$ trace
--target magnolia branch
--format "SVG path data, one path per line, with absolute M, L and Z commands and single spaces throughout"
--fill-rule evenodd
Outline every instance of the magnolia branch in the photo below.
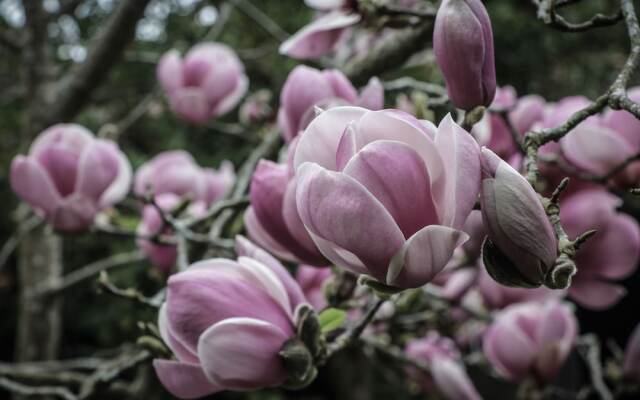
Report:
M 558 30 L 565 32 L 581 32 L 595 28 L 606 27 L 616 24 L 623 19 L 622 11 L 618 11 L 616 14 L 610 15 L 601 14 L 601 13 L 596 14 L 588 20 L 580 23 L 571 23 L 555 11 L 558 6 L 559 0 L 533 0 L 533 2 L 538 8 L 538 18 L 542 19 L 546 24 Z M 565 6 L 571 3 L 566 1 L 561 4 Z

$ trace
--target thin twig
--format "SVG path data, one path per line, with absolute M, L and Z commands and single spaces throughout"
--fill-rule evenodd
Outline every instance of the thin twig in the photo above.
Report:
M 98 281 L 100 288 L 111 295 L 149 306 L 155 308 L 159 308 L 160 304 L 152 298 L 148 298 L 135 289 L 133 288 L 129 288 L 123 289 L 116 286 L 110 281 L 108 274 L 104 271 L 102 271 Z
M 600 359 L 600 345 L 596 337 L 592 333 L 581 337 L 577 347 L 579 352 L 583 358 L 589 369 L 591 382 L 600 399 L 605 400 L 613 400 L 613 396 L 610 390 L 606 385 L 604 381 L 602 367 Z
M 283 29 L 270 17 L 253 4 L 252 2 L 244 0 L 231 0 L 231 2 L 246 15 L 254 21 L 267 32 L 280 42 L 286 41 L 290 35 Z
M 42 225 L 45 222 L 39 217 L 35 215 L 23 222 L 24 226 L 20 229 L 13 235 L 7 240 L 0 251 L 0 271 L 4 267 L 7 261 L 11 255 L 26 235 L 34 229 Z
M 64 387 L 52 386 L 31 386 L 16 382 L 4 377 L 0 377 L 0 386 L 12 393 L 25 396 L 49 396 L 65 400 L 78 400 L 78 397 L 73 394 L 70 390 Z

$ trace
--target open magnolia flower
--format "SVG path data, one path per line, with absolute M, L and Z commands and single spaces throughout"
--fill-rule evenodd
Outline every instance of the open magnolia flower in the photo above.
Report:
M 244 73 L 244 66 L 232 49 L 225 45 L 218 43 L 202 43 L 191 48 L 183 60 L 177 50 L 171 50 L 164 54 L 157 65 L 157 77 L 167 96 L 172 109 L 178 116 L 190 122 L 197 124 L 205 123 L 208 119 L 225 114 L 235 107 L 246 92 L 248 87 L 248 79 Z
M 167 390 L 177 397 L 185 399 L 201 397 L 224 390 L 246 390 L 279 386 L 287 380 L 287 372 L 279 355 L 284 343 L 295 336 L 294 312 L 297 306 L 305 301 L 304 295 L 296 282 L 278 262 L 263 252 L 257 256 L 266 256 L 265 261 L 242 256 L 236 261 L 225 259 L 212 259 L 192 264 L 187 271 L 176 274 L 169 279 L 167 289 L 167 299 L 160 310 L 159 327 L 163 339 L 175 356 L 177 360 L 154 360 L 154 367 L 160 380 Z M 245 241 L 243 251 L 252 252 L 252 245 Z
M 447 116 L 438 127 L 397 110 L 370 111 L 355 107 L 338 107 L 322 112 L 307 128 L 301 136 L 294 157 L 297 180 L 296 202 L 301 220 L 322 254 L 337 265 L 359 274 L 370 275 L 383 284 L 403 288 L 419 287 L 427 283 L 442 270 L 451 257 L 455 248 L 467 240 L 468 235 L 460 230 L 476 201 L 480 183 L 479 147 L 474 139 Z
M 131 182 L 131 167 L 126 157 L 114 142 L 102 139 L 96 139 L 91 132 L 77 124 L 57 124 L 43 131 L 33 143 L 27 156 L 18 155 L 12 161 L 10 179 L 12 189 L 26 202 L 49 221 L 55 229 L 63 231 L 80 231 L 88 228 L 99 211 L 116 203 L 126 196 Z

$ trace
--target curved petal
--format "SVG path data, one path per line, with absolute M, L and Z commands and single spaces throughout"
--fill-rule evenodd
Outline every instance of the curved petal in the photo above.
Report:
M 604 127 L 593 124 L 582 124 L 571 131 L 560 141 L 562 152 L 564 156 L 569 161 L 577 167 L 586 171 L 599 175 L 605 175 L 612 169 L 634 154 L 634 151 L 626 141 L 616 132 Z
M 158 378 L 167 391 L 173 395 L 181 399 L 194 399 L 199 398 L 216 393 L 225 389 L 224 387 L 212 383 L 205 375 L 201 366 L 197 364 L 193 364 L 159 359 L 153 360 L 153 365 Z
M 109 142 L 102 140 L 97 140 L 86 148 L 81 155 L 78 168 L 78 181 L 76 191 L 81 194 L 97 201 L 100 199 L 103 193 L 115 180 L 119 172 L 120 163 L 120 159 L 117 148 L 114 143 Z
M 294 166 L 297 170 L 304 162 L 311 162 L 316 163 L 330 170 L 337 170 L 336 159 L 336 154 L 340 141 L 345 130 L 349 123 L 356 121 L 362 117 L 367 111 L 366 109 L 357 107 L 337 107 L 324 111 L 313 120 L 301 135 L 294 156 Z
M 72 123 L 59 123 L 48 128 L 38 135 L 38 136 L 33 142 L 30 148 L 29 155 L 38 157 L 41 152 L 52 146 L 60 146 L 64 148 L 68 151 L 77 155 L 80 155 L 84 148 L 94 141 L 94 135 L 87 129 L 80 125 Z
M 158 315 L 158 329 L 164 342 L 174 354 L 178 361 L 189 363 L 198 364 L 199 362 L 196 353 L 185 347 L 178 341 L 175 338 L 171 331 L 168 321 L 166 302 L 161 305 Z
M 325 77 L 333 91 L 333 97 L 338 97 L 343 99 L 350 103 L 356 103 L 358 94 L 355 88 L 349 80 L 340 70 L 334 69 L 328 69 L 323 71 L 322 72 L 323 76 Z
M 435 141 L 436 146 L 444 163 L 445 175 L 445 184 L 441 191 L 434 191 L 434 196 L 440 215 L 440 224 L 458 229 L 463 225 L 467 217 L 473 208 L 479 194 L 481 177 L 480 162 L 480 150 L 477 143 L 470 134 L 456 124 L 448 114 L 439 125 Z
M 569 289 L 569 295 L 576 303 L 585 308 L 596 311 L 605 310 L 612 307 L 616 304 L 626 295 L 627 291 L 623 286 L 594 279 L 581 279 L 578 273 L 575 277 Z
M 237 105 L 246 93 L 249 87 L 249 78 L 245 75 L 241 75 L 238 79 L 237 83 L 232 91 L 224 97 L 217 103 L 212 112 L 213 116 L 219 116 L 223 115 L 227 113 L 237 106 Z
M 163 54 L 158 63 L 156 72 L 157 78 L 164 90 L 168 92 L 171 92 L 183 86 L 182 62 L 180 54 L 177 50 L 173 49 Z
M 560 215 L 563 227 L 571 239 L 575 239 L 579 235 L 588 230 L 594 229 L 599 231 L 605 228 L 616 212 L 616 208 L 621 205 L 621 199 L 602 188 L 589 189 L 581 190 L 562 201 L 561 211 Z M 585 248 L 590 247 L 585 245 Z
M 482 400 L 462 365 L 447 357 L 437 357 L 431 364 L 431 373 L 436 385 L 445 398 L 449 400 Z
M 430 225 L 417 232 L 407 240 L 402 248 L 391 261 L 385 282 L 389 285 L 405 288 L 412 288 L 419 287 L 431 281 L 444 268 L 451 258 L 456 247 L 468 240 L 469 236 L 464 232 L 440 225 Z
M 310 232 L 309 233 L 316 244 L 320 252 L 329 260 L 336 265 L 351 271 L 357 274 L 366 274 L 370 273 L 364 264 L 356 255 L 332 242 L 324 239 Z
M 519 330 L 511 328 L 507 323 L 495 322 L 485 334 L 483 341 L 483 350 L 486 357 L 498 372 L 507 378 L 515 381 L 519 381 L 527 375 L 535 360 L 535 350 L 534 345 L 529 338 Z
M 295 262 L 297 258 L 275 240 L 270 235 L 262 226 L 255 214 L 253 207 L 249 207 L 244 215 L 244 219 L 245 227 L 250 238 L 260 246 L 268 250 L 279 258 L 293 262 Z
M 377 77 L 372 77 L 369 81 L 367 85 L 361 90 L 360 95 L 356 103 L 358 106 L 366 108 L 370 110 L 380 110 L 384 108 L 384 88 L 381 82 Z
M 289 336 L 277 327 L 269 323 L 260 320 L 248 318 L 232 318 L 220 322 L 212 326 L 203 333 L 198 342 L 198 353 L 204 373 L 211 381 L 218 382 L 226 388 L 234 390 L 246 390 L 278 386 L 286 380 L 287 374 L 282 364 L 279 353 Z
M 368 144 L 359 151 L 348 163 L 344 168 L 343 173 L 353 178 L 363 185 L 386 209 L 394 219 L 402 231 L 406 239 L 424 227 L 439 222 L 432 198 L 429 182 L 429 175 L 425 165 L 419 154 L 407 145 L 396 141 L 379 140 Z
M 305 297 L 298 283 L 285 268 L 284 266 L 268 253 L 251 242 L 246 238 L 237 234 L 235 249 L 239 256 L 244 256 L 252 258 L 260 262 L 271 269 L 277 276 L 283 285 L 289 297 L 291 308 L 294 311 L 297 305 L 305 301 Z
M 300 59 L 308 59 L 321 57 L 331 52 L 347 27 L 357 24 L 361 19 L 361 15 L 354 13 L 345 13 L 341 11 L 336 11 L 327 14 L 317 19 L 304 27 L 280 45 L 279 52 L 290 57 Z
M 14 158 L 11 165 L 10 180 L 11 186 L 14 192 L 26 202 L 33 207 L 44 211 L 47 215 L 51 215 L 59 204 L 61 199 L 52 182 L 40 164 L 30 158 L 19 155 Z
M 184 119 L 195 124 L 201 124 L 207 121 L 211 116 L 211 108 L 208 103 L 204 93 L 200 88 L 192 87 L 184 87 L 172 92 L 169 97 L 169 102 L 174 112 Z
M 296 198 L 300 216 L 307 229 L 314 234 L 349 251 L 358 257 L 367 267 L 371 274 L 380 280 L 384 280 L 389 262 L 395 253 L 402 247 L 404 240 L 402 233 L 392 217 L 380 202 L 358 182 L 345 174 L 329 171 L 314 163 L 306 163 L 298 169 L 298 186 Z
M 98 210 L 96 208 L 97 205 L 94 200 L 81 195 L 74 195 L 61 201 L 56 208 L 51 218 L 51 222 L 55 229 L 67 232 L 78 232 L 87 229 L 92 223 Z
M 132 168 L 130 163 L 125 154 L 117 148 L 118 168 L 118 174 L 110 186 L 103 193 L 100 199 L 100 207 L 104 208 L 119 202 L 128 194 L 131 186 L 132 178 Z

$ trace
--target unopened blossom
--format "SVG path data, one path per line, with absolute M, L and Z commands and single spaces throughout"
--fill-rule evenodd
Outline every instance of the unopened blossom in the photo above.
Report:
M 167 289 L 167 298 L 160 310 L 158 326 L 163 339 L 175 356 L 175 360 L 155 359 L 153 365 L 160 381 L 167 390 L 178 398 L 187 399 L 202 397 L 225 390 L 251 390 L 282 385 L 288 376 L 279 353 L 285 343 L 295 336 L 294 311 L 302 298 L 300 289 L 291 277 L 284 282 L 281 277 L 289 276 L 281 265 L 268 265 L 248 257 L 239 257 L 237 261 L 225 259 L 210 259 L 193 264 L 188 269 L 169 278 Z M 280 268 L 278 273 L 270 268 Z
M 244 214 L 245 226 L 249 237 L 262 247 L 278 257 L 285 260 L 319 266 L 324 266 L 329 263 L 320 252 L 304 227 L 296 207 L 295 196 L 297 184 L 292 167 L 288 162 L 280 164 L 266 160 L 260 160 L 252 176 L 249 193 L 251 205 Z M 289 149 L 290 153 L 295 147 L 295 141 Z
M 200 167 L 190 154 L 181 150 L 174 150 L 160 153 L 142 165 L 136 173 L 134 187 L 135 194 L 142 197 L 148 194 L 158 195 L 168 193 L 183 197 L 187 197 L 194 202 L 202 202 L 207 206 L 220 199 L 228 192 L 235 180 L 235 174 L 233 166 L 229 161 L 223 161 L 218 169 Z
M 623 374 L 626 379 L 636 383 L 640 383 L 640 323 L 635 328 L 627 343 L 623 365 Z
M 225 114 L 234 108 L 247 91 L 248 85 L 248 80 L 244 72 L 244 66 L 232 49 L 225 45 L 218 43 L 200 43 L 190 49 L 183 59 L 177 50 L 171 50 L 164 54 L 158 63 L 157 72 L 157 77 L 168 99 L 172 109 L 178 116 L 192 123 L 201 124 L 212 118 Z
M 596 310 L 606 309 L 616 304 L 626 293 L 626 289 L 615 281 L 624 279 L 635 272 L 640 258 L 640 228 L 635 219 L 616 210 L 621 204 L 621 200 L 602 188 L 594 188 L 579 191 L 565 198 L 561 205 L 561 220 L 564 228 L 571 239 L 589 230 L 596 229 L 596 234 L 580 246 L 575 258 L 577 272 L 569 289 L 570 297 L 584 307 Z
M 279 49 L 280 53 L 296 59 L 313 59 L 321 57 L 334 51 L 348 29 L 360 22 L 361 16 L 356 11 L 354 6 L 356 2 L 352 0 L 305 0 L 306 5 L 322 13 L 315 20 L 308 24 L 282 43 Z
M 368 85 L 361 90 L 360 94 L 344 74 L 338 70 L 333 69 L 319 70 L 301 65 L 292 70 L 283 86 L 280 98 L 280 108 L 278 114 L 278 125 L 285 140 L 289 142 L 307 127 L 307 126 L 316 115 L 316 108 L 325 109 L 336 106 L 345 105 L 356 105 L 373 110 L 378 110 L 384 108 L 384 89 L 378 79 L 374 77 L 369 81 Z
M 456 107 L 466 110 L 470 110 L 478 106 L 489 106 L 493 100 L 496 89 L 496 80 L 493 36 L 490 18 L 484 6 L 480 0 L 444 0 L 437 12 L 434 28 L 433 44 L 436 61 L 445 78 L 449 98 Z
M 440 336 L 436 331 L 430 331 L 424 338 L 412 340 L 407 345 L 405 351 L 407 357 L 418 362 L 422 363 L 430 369 L 430 377 L 416 370 L 410 370 L 413 379 L 418 383 L 428 392 L 432 391 L 434 386 L 445 399 L 452 400 L 477 400 L 481 398 L 464 368 L 460 354 L 453 340 L 446 337 Z
M 546 275 L 554 265 L 557 257 L 557 243 L 555 235 L 538 195 L 524 177 L 489 149 L 482 148 L 482 172 L 481 207 L 484 224 L 490 241 L 509 262 L 504 262 L 497 266 L 497 271 L 503 278 L 499 279 L 494 272 L 493 277 L 500 280 L 504 284 L 515 286 L 536 287 L 542 284 Z
M 541 383 L 548 383 L 553 381 L 572 349 L 578 332 L 578 324 L 574 315 L 568 306 L 557 301 L 549 301 L 544 303 L 534 302 L 517 304 L 509 306 L 498 314 L 483 336 L 483 351 L 488 360 L 498 373 L 511 381 L 520 382 L 528 377 L 533 377 Z
M 80 125 L 72 124 L 57 124 L 43 131 L 31 145 L 28 155 L 19 155 L 14 158 L 11 165 L 10 182 L 13 191 L 58 230 L 70 232 L 86 230 L 92 223 L 98 212 L 115 204 L 124 198 L 128 192 L 131 182 L 131 167 L 126 157 L 114 142 L 103 139 L 96 139 L 90 131 Z
M 479 149 L 474 139 L 448 116 L 436 127 L 397 110 L 370 111 L 356 107 L 338 107 L 322 112 L 307 128 L 301 136 L 294 157 L 297 179 L 296 203 L 301 220 L 320 251 L 335 264 L 359 274 L 370 275 L 383 284 L 403 288 L 419 287 L 428 282 L 446 266 L 455 248 L 467 240 L 467 234 L 460 230 L 475 203 L 480 183 Z

